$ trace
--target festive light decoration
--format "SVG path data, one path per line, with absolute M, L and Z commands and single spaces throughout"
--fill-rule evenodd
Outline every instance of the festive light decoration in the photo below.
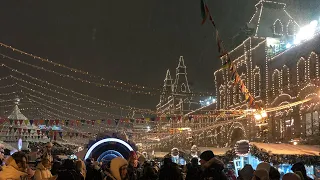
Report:
M 212 17 L 206 4 L 202 4 L 206 7 L 203 9 L 206 9 L 206 14 L 208 14 L 211 24 L 212 24 L 216 31 L 216 38 L 218 49 L 221 59 L 223 62 L 223 66 L 229 70 L 230 70 L 231 74 L 232 74 L 231 79 L 235 82 L 233 83 L 237 84 L 239 83 L 241 91 L 245 96 L 245 100 L 248 101 L 249 105 L 252 106 L 257 106 L 258 108 L 258 105 L 254 103 L 254 99 L 252 95 L 250 93 L 248 89 L 245 85 L 245 81 L 242 79 L 237 71 L 236 65 L 235 62 L 232 62 L 228 52 L 225 51 L 222 41 L 219 36 L 219 33 L 214 22 Z M 227 99 L 226 105 L 229 104 Z M 227 75 L 229 74 L 227 73 L 226 73 Z M 245 52 L 246 54 L 246 49 Z
M 319 165 L 320 160 L 320 156 L 300 155 L 288 155 L 274 154 L 271 152 L 269 153 L 262 149 L 260 149 L 256 146 L 251 144 L 250 153 L 252 155 L 260 160 L 259 161 L 272 163 L 274 165 L 286 164 L 290 164 L 292 165 L 298 162 L 303 160 L 304 165 Z M 232 150 L 227 151 L 225 155 L 221 157 L 220 158 L 225 162 L 229 162 L 234 160 L 237 156 L 235 152 L 235 149 L 230 149 Z
M 276 19 L 276 20 L 273 24 L 273 31 L 274 35 L 282 36 L 283 34 L 283 25 L 280 19 Z
M 127 143 L 124 141 L 120 139 L 114 138 L 105 138 L 107 139 L 103 139 L 97 142 L 90 147 L 86 154 L 84 159 L 86 159 L 84 160 L 88 159 L 94 149 L 101 144 L 111 142 L 115 142 L 120 144 L 124 146 L 130 151 L 134 151 L 132 147 Z
M 147 113 L 147 112 L 152 114 L 152 111 L 147 109 L 141 109 L 129 106 L 123 105 L 109 101 L 102 100 L 98 98 L 91 97 L 91 96 L 80 93 L 77 92 L 63 87 L 52 84 L 48 82 L 34 77 L 23 73 L 22 75 L 24 75 L 32 79 L 40 82 L 54 87 L 66 91 L 75 95 L 79 95 L 86 98 L 94 99 L 95 101 L 90 100 L 63 93 L 56 90 L 50 89 L 40 85 L 33 83 L 30 82 L 14 76 L 8 76 L 10 77 L 21 82 L 41 88 L 64 96 L 73 98 L 73 99 L 86 101 L 96 105 L 99 105 L 107 107 L 125 109 L 138 111 L 136 112 L 143 112 Z M 101 102 L 96 102 L 99 101 Z
M 241 141 L 237 141 L 235 147 L 234 147 L 236 155 L 240 156 L 244 156 L 248 154 L 250 151 L 250 144 L 248 140 L 239 140 Z
M 58 102 L 62 102 L 67 104 L 75 106 L 86 109 L 87 110 L 98 113 L 103 113 L 109 116 L 116 117 L 116 115 L 106 112 L 99 111 L 85 106 L 82 106 L 78 104 L 73 103 L 63 100 L 60 99 L 52 96 L 50 96 L 46 94 L 42 93 L 38 91 L 36 91 L 25 86 L 19 84 L 17 85 L 25 89 L 30 91 L 41 95 L 49 98 L 57 100 Z M 31 96 L 35 98 L 36 98 L 47 101 L 48 102 L 52 102 L 47 100 L 46 100 L 42 98 L 38 98 L 40 97 L 29 95 Z M 88 114 L 86 115 L 93 116 L 89 114 Z

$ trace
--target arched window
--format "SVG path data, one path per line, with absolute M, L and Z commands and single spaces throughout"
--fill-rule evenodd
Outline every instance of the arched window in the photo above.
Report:
M 312 52 L 309 57 L 308 60 L 310 71 L 310 79 L 315 79 L 319 77 L 319 66 L 318 57 L 316 53 Z
M 282 78 L 282 89 L 285 90 L 289 89 L 290 79 L 289 68 L 285 65 L 284 65 L 281 72 Z
M 228 88 L 227 86 L 228 90 L 228 106 L 233 105 L 233 83 L 231 80 L 228 84 Z
M 186 85 L 183 83 L 182 82 L 181 88 L 181 92 L 186 92 Z
M 260 96 L 261 90 L 261 79 L 260 68 L 256 67 L 254 71 L 254 93 L 255 97 L 256 97 Z
M 224 109 L 225 105 L 225 89 L 223 85 L 222 84 L 219 88 L 219 103 L 220 109 Z
M 239 85 L 239 99 L 240 103 L 244 101 L 245 99 L 243 92 L 242 94 L 240 83 L 239 83 L 238 87 Z M 243 82 L 244 85 L 247 85 L 246 80 L 246 76 L 247 75 L 243 74 L 240 76 L 240 78 Z
M 236 104 L 238 103 L 239 98 L 238 97 L 239 91 L 239 87 L 236 83 L 233 88 L 233 103 Z
M 291 20 L 290 19 L 287 25 L 287 35 L 289 36 L 293 36 L 295 33 L 295 25 L 293 21 Z
M 273 95 L 275 96 L 279 95 L 280 91 L 280 74 L 279 70 L 276 69 L 272 75 L 272 85 Z
M 278 19 L 274 22 L 273 26 L 274 30 L 274 35 L 283 35 L 283 26 L 282 22 Z
M 297 80 L 298 80 L 297 84 L 305 82 L 306 78 L 306 62 L 304 58 L 300 58 L 297 63 L 297 77 L 298 75 Z

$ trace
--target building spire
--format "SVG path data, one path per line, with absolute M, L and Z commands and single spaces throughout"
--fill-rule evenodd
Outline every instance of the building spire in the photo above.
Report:
M 180 56 L 178 65 L 176 69 L 176 76 L 175 81 L 173 85 L 173 91 L 176 92 L 190 92 L 190 90 L 187 78 L 186 66 L 185 65 L 183 56 Z
M 180 56 L 179 61 L 179 63 L 177 69 L 180 68 L 186 68 L 184 61 L 184 60 L 183 56 Z
M 166 73 L 166 76 L 164 80 L 163 91 L 170 91 L 172 88 L 172 82 L 173 84 L 172 80 L 173 81 L 171 77 L 170 70 L 168 69 Z

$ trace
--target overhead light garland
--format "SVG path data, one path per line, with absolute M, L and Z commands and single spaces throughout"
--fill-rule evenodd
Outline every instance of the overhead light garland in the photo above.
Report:
M 67 104 L 75 106 L 86 109 L 90 111 L 96 112 L 99 113 L 103 113 L 109 116 L 114 116 L 112 117 L 116 116 L 116 115 L 105 112 L 99 111 L 95 109 L 90 108 L 85 106 L 79 105 L 81 104 L 71 103 L 71 102 L 60 99 L 46 94 L 27 87 L 19 84 L 16 84 L 19 86 L 27 90 L 41 95 L 49 98 L 57 100 L 58 102 L 62 102 Z
M 17 70 L 17 69 L 12 68 L 4 64 L 0 65 L 9 69 L 14 72 L 24 76 L 28 77 L 32 79 L 48 85 L 64 90 L 72 93 L 75 94 L 85 97 L 90 98 L 101 101 L 107 103 L 111 103 L 111 104 L 120 106 L 122 106 L 116 103 L 110 101 L 106 101 L 96 98 L 80 93 L 74 91 L 66 88 L 60 87 L 62 86 L 55 85 L 44 80 L 34 77 L 30 75 Z M 137 110 L 148 111 L 146 110 L 140 109 L 129 106 L 124 106 L 126 107 L 129 109 L 133 110 Z M 12 78 L 19 79 L 15 77 L 11 75 L 11 76 L 0 78 L 3 79 L 8 79 L 10 77 L 14 77 Z M 26 82 L 25 80 L 24 82 Z M 30 82 L 29 84 L 31 84 Z M 79 97 L 78 99 L 80 99 Z M 125 105 L 122 105 L 123 106 Z
M 75 77 L 71 75 L 64 74 L 38 66 L 25 62 L 21 60 L 17 59 L 11 57 L 0 53 L 3 57 L 13 61 L 27 65 L 37 69 L 40 70 L 53 73 L 60 76 L 60 77 L 64 77 L 71 78 L 71 79 L 95 85 L 99 87 L 106 87 L 132 93 L 139 94 L 152 95 L 150 96 L 158 95 L 162 92 L 160 88 L 156 88 L 144 86 L 136 84 L 126 83 L 121 81 L 115 80 L 111 80 L 107 82 L 110 84 L 106 84 L 95 82 L 94 82 L 80 78 Z M 106 81 L 104 80 L 106 79 L 99 76 L 93 75 L 88 72 L 84 71 L 74 68 L 69 67 L 65 65 L 51 61 L 47 59 L 31 54 L 13 47 L 0 42 L 0 46 L 7 48 L 19 53 L 23 54 L 50 64 L 56 67 L 58 67 L 63 68 L 75 73 L 79 73 L 83 75 L 88 76 L 92 78 L 98 79 L 102 81 Z M 143 89 L 141 90 L 125 89 L 125 88 L 112 85 L 111 86 L 112 83 L 121 84 L 119 85 L 126 86 L 132 88 Z M 199 95 L 203 94 L 204 95 L 209 93 L 198 93 Z M 153 90 L 151 91 L 147 91 L 148 89 Z

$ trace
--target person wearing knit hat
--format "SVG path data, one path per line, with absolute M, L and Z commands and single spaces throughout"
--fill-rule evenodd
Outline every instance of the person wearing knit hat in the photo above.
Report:
M 256 170 L 265 169 L 269 174 L 271 165 L 269 163 L 263 162 L 259 164 L 258 165 L 256 169 Z
M 210 150 L 208 150 L 201 153 L 200 158 L 200 163 L 203 169 L 203 171 L 201 175 L 201 179 L 226 180 L 227 180 L 227 178 L 223 171 L 224 167 L 224 165 L 221 161 L 216 158 L 215 157 L 214 153 Z
M 265 169 L 257 169 L 254 173 L 254 178 L 253 176 L 252 180 L 269 180 L 269 172 Z
M 251 180 L 253 176 L 254 170 L 250 164 L 246 164 L 239 172 L 239 177 L 243 180 Z
M 207 162 L 216 156 L 214 154 L 211 150 L 206 150 L 208 151 L 203 151 L 205 152 L 201 153 L 200 158 L 200 163 L 203 164 Z
M 127 172 L 128 163 L 126 159 L 119 157 L 115 157 L 117 158 L 112 159 L 110 165 L 110 173 L 106 173 L 107 175 L 105 179 L 106 180 L 126 180 L 128 179 Z

